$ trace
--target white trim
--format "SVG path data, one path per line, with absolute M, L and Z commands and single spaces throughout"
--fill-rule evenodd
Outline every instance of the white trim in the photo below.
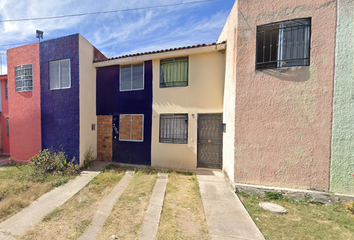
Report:
M 48 64 L 49 72 L 48 70 L 49 76 L 49 90 L 53 90 L 70 89 L 71 87 L 71 59 L 69 58 L 64 58 L 66 59 L 62 59 L 51 61 L 49 61 Z M 51 62 L 59 62 L 59 75 L 58 79 L 59 83 L 59 88 L 51 88 L 50 81 L 50 68 L 49 66 Z M 61 62 L 67 60 L 69 60 L 69 87 L 61 87 L 61 83 L 60 79 L 61 75 L 60 74 Z
M 143 74 L 142 78 L 143 82 L 143 86 L 144 87 L 140 88 L 133 89 L 132 83 L 133 85 L 133 65 L 137 64 L 141 64 L 141 62 L 138 63 L 126 64 L 125 64 L 122 66 L 130 65 L 131 72 L 130 75 L 131 77 L 130 82 L 131 88 L 129 89 L 122 90 L 121 87 L 121 75 L 122 77 L 121 70 L 121 66 L 123 65 L 120 65 L 119 70 L 119 88 L 120 92 L 133 91 L 135 91 L 144 90 L 145 80 L 144 82 L 145 74 L 145 62 L 142 62 L 143 66 Z

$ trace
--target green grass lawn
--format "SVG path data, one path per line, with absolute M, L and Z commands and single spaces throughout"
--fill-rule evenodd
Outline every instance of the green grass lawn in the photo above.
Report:
M 264 235 L 267 240 L 277 240 L 281 239 L 292 240 L 304 239 L 309 240 L 313 239 L 338 240 L 354 239 L 354 216 L 351 212 L 347 210 L 341 205 L 325 205 L 303 202 L 296 202 L 288 199 L 270 200 L 255 196 L 251 196 L 243 193 L 238 193 L 238 195 L 241 200 L 254 221 Z M 287 214 L 276 214 L 263 210 L 258 204 L 266 201 L 281 205 L 287 210 Z

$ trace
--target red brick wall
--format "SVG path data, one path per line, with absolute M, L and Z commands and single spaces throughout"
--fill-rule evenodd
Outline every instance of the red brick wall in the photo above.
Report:
M 97 159 L 100 160 L 111 161 L 112 159 L 112 117 L 113 116 L 110 115 L 106 116 L 97 116 L 97 146 L 98 151 L 97 154 Z
M 130 127 L 131 115 L 120 115 L 119 133 L 119 138 L 122 140 L 130 140 Z
M 135 141 L 142 141 L 143 139 L 143 115 L 131 115 L 127 114 L 129 115 L 120 115 L 120 127 L 119 125 L 120 131 L 120 140 Z
M 141 141 L 143 140 L 142 137 L 143 116 L 144 115 L 133 115 L 132 118 L 132 140 L 137 141 Z

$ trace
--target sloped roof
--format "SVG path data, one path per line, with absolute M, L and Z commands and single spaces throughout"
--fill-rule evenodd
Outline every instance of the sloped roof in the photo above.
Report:
M 217 45 L 222 45 L 226 43 L 226 41 L 222 41 L 224 42 L 218 43 L 204 44 L 200 44 L 196 45 L 173 48 L 161 50 L 147 52 L 139 53 L 132 54 L 119 56 L 117 57 L 109 58 L 102 60 L 96 60 L 93 62 L 102 62 L 119 59 L 131 57 L 141 56 L 144 55 L 161 53 L 182 50 L 190 49 L 199 48 Z

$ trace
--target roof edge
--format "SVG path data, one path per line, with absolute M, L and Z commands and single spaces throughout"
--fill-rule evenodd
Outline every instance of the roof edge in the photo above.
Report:
M 94 61 L 94 67 L 101 67 L 121 64 L 122 63 L 126 63 L 144 61 L 159 58 L 173 57 L 175 56 L 192 54 L 197 53 L 209 52 L 226 49 L 226 43 L 225 41 L 221 43 L 202 44 L 190 46 L 175 48 L 141 53 L 126 55 L 99 61 Z

